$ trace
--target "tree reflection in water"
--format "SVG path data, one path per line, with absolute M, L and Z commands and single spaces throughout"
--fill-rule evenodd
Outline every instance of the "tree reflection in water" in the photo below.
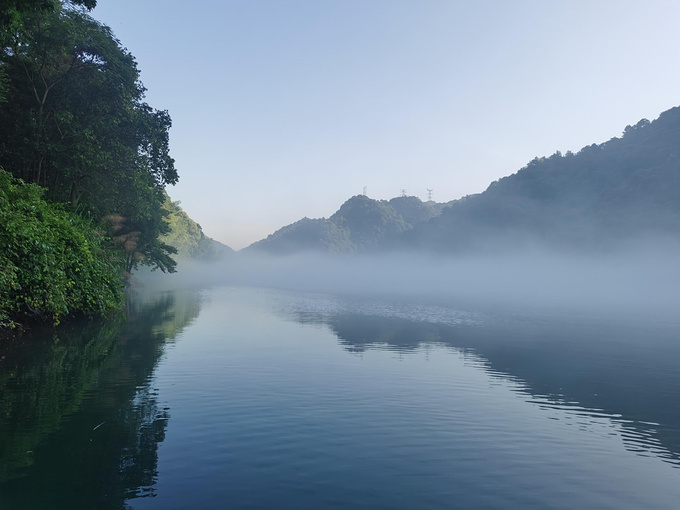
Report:
M 0 508 L 125 508 L 127 498 L 153 496 L 157 472 L 157 448 L 164 438 L 170 411 L 163 406 L 153 385 L 153 373 L 166 347 L 200 313 L 201 295 L 188 293 L 163 293 L 149 298 L 137 295 L 129 297 L 127 311 L 128 319 L 74 324 L 55 329 L 36 329 L 2 346 L 0 370 Z

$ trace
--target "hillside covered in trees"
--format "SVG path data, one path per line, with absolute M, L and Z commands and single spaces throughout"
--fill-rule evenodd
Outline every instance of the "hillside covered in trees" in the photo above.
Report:
M 169 213 L 167 217 L 169 228 L 169 232 L 161 237 L 161 241 L 171 246 L 177 250 L 177 259 L 182 260 L 191 259 L 205 261 L 213 261 L 234 253 L 233 249 L 205 235 L 201 226 L 192 219 L 181 207 L 179 201 L 173 201 L 167 196 L 162 208 Z
M 577 153 L 555 154 L 549 157 L 536 158 L 518 172 L 493 183 L 483 193 L 467 197 L 454 203 L 438 217 L 405 234 L 399 241 L 402 247 L 450 252 L 458 252 L 483 249 L 514 249 L 538 244 L 547 247 L 570 250 L 588 250 L 611 249 L 636 243 L 645 238 L 658 238 L 680 239 L 680 108 L 676 107 L 663 113 L 653 122 L 643 119 L 633 126 L 627 126 L 621 137 L 585 147 Z
M 13 177 L 3 175 L 0 184 L 0 272 L 4 284 L 0 304 L 0 320 L 46 318 L 56 321 L 61 317 L 104 312 L 117 300 L 107 293 L 121 294 L 123 272 L 128 274 L 141 264 L 171 272 L 175 270 L 174 248 L 162 239 L 168 232 L 165 186 L 176 183 L 179 177 L 169 153 L 169 112 L 152 108 L 144 100 L 144 90 L 134 58 L 113 35 L 110 29 L 92 18 L 87 11 L 95 7 L 96 0 L 29 0 L 20 2 L 0 0 L 0 168 Z M 97 274 L 97 283 L 88 276 Z
M 335 253 L 363 253 L 373 251 L 394 239 L 400 234 L 411 229 L 416 225 L 439 215 L 446 205 L 430 201 L 425 203 L 413 196 L 396 197 L 389 201 L 375 200 L 363 195 L 357 195 L 348 200 L 330 218 L 312 219 L 306 218 L 280 229 L 266 238 L 249 246 L 244 250 L 262 252 L 280 255 L 303 251 Z
M 585 147 L 577 153 L 556 153 L 549 157 L 536 158 L 518 172 L 490 184 L 484 192 L 445 204 L 423 203 L 414 197 L 399 197 L 386 202 L 359 196 L 352 197 L 330 219 L 305 219 L 283 228 L 248 248 L 276 254 L 286 254 L 301 251 L 358 252 L 415 251 L 446 253 L 495 252 L 536 247 L 559 250 L 598 250 L 632 246 L 647 239 L 680 239 L 680 106 L 662 113 L 653 123 L 645 119 L 632 126 L 628 126 L 621 137 Z

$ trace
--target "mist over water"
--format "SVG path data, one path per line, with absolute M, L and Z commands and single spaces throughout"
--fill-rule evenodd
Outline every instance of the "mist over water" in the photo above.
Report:
M 147 274 L 139 275 L 140 284 L 154 288 L 176 288 L 218 285 L 251 285 L 314 292 L 360 296 L 389 296 L 397 298 L 449 300 L 473 308 L 504 308 L 510 310 L 558 310 L 585 313 L 595 316 L 599 314 L 634 316 L 676 320 L 680 309 L 680 244 L 662 240 L 647 241 L 616 251 L 591 253 L 575 252 L 558 252 L 542 249 L 450 256 L 409 253 L 369 254 L 352 256 L 307 253 L 285 256 L 274 256 L 250 252 L 241 252 L 230 258 L 211 264 L 180 263 L 178 273 L 160 278 Z
M 672 107 L 651 121 L 642 117 L 670 99 L 658 86 L 680 85 L 670 19 L 658 5 L 632 9 L 613 5 L 543 9 L 549 2 L 470 10 L 458 2 L 354 2 L 362 11 L 334 2 L 269 3 L 219 2 L 192 9 L 131 4 L 98 20 L 89 15 L 97 0 L 15 1 L 0 10 L 0 184 L 0 331 L 0 510 L 69 509 L 451 509 L 668 509 L 680 506 L 680 107 Z M 169 104 L 148 105 L 137 62 L 146 61 L 175 76 L 161 79 Z M 222 69 L 231 74 L 229 85 L 203 109 L 190 89 Z M 283 225 L 238 252 L 210 237 L 261 236 L 266 225 Z M 576 121 L 538 98 L 580 101 L 587 116 Z M 135 58 L 122 44 L 124 32 L 140 35 L 155 48 Z M 196 26 L 203 28 L 201 60 L 183 42 Z M 171 111 L 181 112 L 171 142 L 184 153 L 170 155 Z M 609 112 L 589 103 L 607 101 L 598 83 L 613 97 Z M 180 178 L 174 160 L 196 170 Z M 624 74 L 608 76 L 600 55 L 613 66 Z M 208 36 L 227 34 L 235 39 L 208 42 Z M 206 11 L 218 30 L 206 30 Z
M 110 342 L 88 342 L 93 332 L 84 329 L 74 340 L 46 341 L 25 348 L 42 348 L 49 356 L 33 356 L 21 364 L 19 352 L 7 351 L 7 359 L 16 368 L 3 380 L 20 417 L 40 409 L 34 396 L 54 399 L 59 420 L 31 418 L 30 426 L 0 418 L 7 476 L 0 480 L 0 507 L 35 508 L 35 503 L 53 502 L 53 508 L 71 508 L 74 500 L 111 502 L 110 508 L 223 508 L 225 500 L 240 508 L 452 508 L 670 508 L 677 499 L 680 461 L 680 397 L 678 294 L 680 276 L 673 250 L 650 245 L 613 254 L 557 254 L 539 250 L 509 254 L 448 257 L 407 254 L 348 256 L 301 255 L 271 258 L 243 252 L 214 265 L 181 263 L 177 274 L 140 273 L 130 297 L 127 324 L 101 330 Z M 63 360 L 91 360 L 55 382 L 51 374 Z M 64 397 L 75 380 L 83 388 L 80 400 Z M 105 457 L 107 469 L 96 469 Z M 82 492 L 82 479 L 91 490 Z
M 259 509 L 273 505 L 319 507 L 450 508 L 453 501 L 469 507 L 512 508 L 664 508 L 677 499 L 677 478 L 680 465 L 680 413 L 678 406 L 680 343 L 680 244 L 656 237 L 615 250 L 559 252 L 538 247 L 451 256 L 416 253 L 337 255 L 309 253 L 274 257 L 246 250 L 213 264 L 180 263 L 177 275 L 138 274 L 139 292 L 199 293 L 203 311 L 157 374 L 161 394 L 169 395 L 170 420 L 167 439 L 159 457 L 158 499 L 134 500 L 135 508 L 165 508 L 168 501 L 186 501 L 190 491 L 207 507 L 216 508 L 227 497 Z M 187 479 L 180 465 L 191 465 L 192 478 Z

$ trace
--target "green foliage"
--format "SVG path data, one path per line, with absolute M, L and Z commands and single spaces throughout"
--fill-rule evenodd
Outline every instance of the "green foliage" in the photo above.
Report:
M 0 170 L 0 316 L 0 320 L 27 318 L 50 320 L 57 323 L 62 318 L 78 314 L 103 315 L 120 308 L 122 297 L 119 267 L 120 262 L 114 251 L 105 248 L 105 240 L 94 229 L 92 224 L 78 215 L 65 211 L 60 206 L 46 202 L 42 197 L 44 190 L 38 186 L 17 181 L 7 172 Z
M 193 221 L 181 207 L 179 201 L 174 202 L 166 194 L 163 208 L 167 213 L 169 231 L 160 238 L 162 242 L 176 249 L 179 258 L 190 259 L 213 260 L 233 252 L 230 248 L 212 239 L 204 234 L 200 225 Z
M 177 249 L 178 253 L 181 257 L 189 257 L 195 254 L 199 249 L 202 233 L 199 225 L 192 220 L 181 208 L 179 202 L 173 202 L 168 196 L 162 206 L 168 213 L 168 223 L 171 230 L 163 237 L 163 241 Z
M 123 270 L 128 274 L 140 265 L 152 266 L 152 270 L 160 269 L 164 272 L 172 273 L 176 271 L 176 262 L 170 254 L 176 254 L 177 250 L 163 241 L 162 237 L 170 232 L 170 228 L 167 222 L 168 212 L 159 206 L 163 195 L 162 191 L 149 187 L 141 190 L 137 198 L 139 202 L 136 206 L 136 213 L 132 216 L 126 216 L 118 214 L 107 215 L 103 219 L 109 228 L 109 233 L 115 245 L 122 248 L 124 261 Z
M 167 112 L 154 110 L 143 101 L 144 92 L 134 58 L 112 35 L 111 30 L 71 4 L 81 4 L 88 8 L 95 6 L 92 0 L 65 3 L 50 0 L 48 8 L 26 8 L 16 15 L 10 31 L 3 33 L 7 42 L 0 48 L 0 93 L 7 100 L 0 103 L 0 164 L 15 176 L 47 188 L 45 197 L 97 220 L 107 216 L 121 217 L 119 236 L 135 237 L 135 250 L 123 252 L 124 270 L 131 271 L 139 264 L 147 264 L 165 271 L 174 271 L 173 249 L 158 240 L 167 230 L 165 215 L 162 209 L 164 186 L 177 182 L 178 177 L 170 154 L 168 133 L 172 123 Z

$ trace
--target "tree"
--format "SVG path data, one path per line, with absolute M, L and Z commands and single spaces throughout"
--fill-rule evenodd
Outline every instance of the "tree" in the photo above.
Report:
M 16 176 L 47 188 L 47 198 L 68 204 L 70 208 L 98 220 L 111 215 L 121 216 L 128 233 L 136 232 L 138 251 L 125 267 L 130 270 L 140 262 L 173 272 L 172 249 L 157 239 L 167 228 L 162 208 L 164 186 L 178 182 L 178 176 L 169 152 L 168 132 L 172 123 L 167 112 L 155 110 L 143 101 L 145 89 L 140 81 L 134 57 L 122 48 L 109 29 L 72 5 L 77 4 L 90 8 L 96 3 L 92 0 L 65 3 L 55 2 L 32 2 L 34 8 L 26 8 L 12 20 L 12 29 L 0 54 L 0 68 L 5 74 L 4 103 L 0 101 L 0 164 Z
M 57 0 L 0 0 L 0 31 L 9 25 L 20 17 L 23 13 L 34 11 L 42 11 L 53 10 L 61 6 L 62 3 L 67 3 L 74 6 L 81 6 L 88 10 L 92 10 L 96 6 L 97 0 L 71 0 L 68 2 L 60 2 Z

